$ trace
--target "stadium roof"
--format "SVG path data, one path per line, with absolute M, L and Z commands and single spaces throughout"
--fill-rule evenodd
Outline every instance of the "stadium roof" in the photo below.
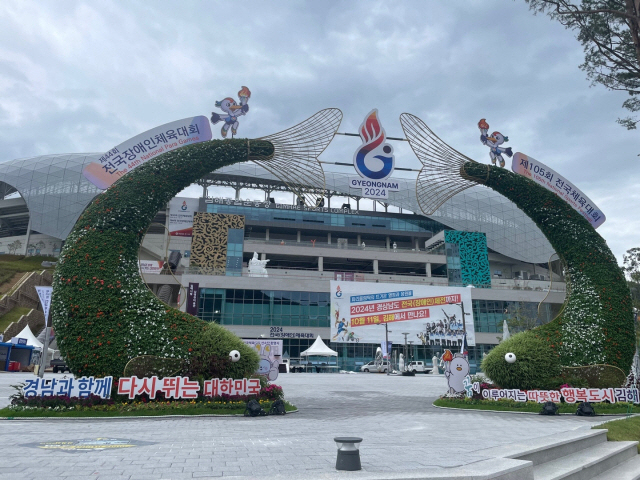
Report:
M 95 196 L 102 192 L 82 176 L 82 170 L 86 164 L 97 160 L 103 153 L 55 154 L 0 162 L 0 189 L 9 192 L 15 187 L 25 201 L 30 213 L 31 229 L 61 239 L 65 239 L 82 212 Z M 457 230 L 486 232 L 488 248 L 509 257 L 531 263 L 546 263 L 554 251 L 538 227 L 510 200 L 484 186 L 475 186 L 456 195 L 445 203 L 434 214 L 426 216 Z M 415 179 L 397 178 L 400 188 L 397 192 L 389 192 L 388 204 L 414 212 L 420 212 L 416 196 Z M 216 173 L 254 178 L 278 180 L 274 175 L 251 161 L 222 168 Z M 360 195 L 360 191 L 349 188 L 349 178 L 354 175 L 334 172 L 325 172 L 327 189 L 352 196 Z

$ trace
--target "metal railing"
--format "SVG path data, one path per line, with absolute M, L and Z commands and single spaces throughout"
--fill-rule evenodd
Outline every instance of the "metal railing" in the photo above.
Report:
M 327 281 L 337 279 L 348 281 L 376 283 L 408 283 L 438 286 L 449 286 L 448 276 L 432 276 L 409 274 L 387 273 L 381 272 L 377 274 L 352 271 L 320 271 L 311 269 L 267 267 L 268 277 L 262 277 L 272 279 L 290 279 Z M 512 290 L 566 292 L 565 283 L 555 282 L 550 290 L 548 281 L 503 280 L 492 280 L 491 285 L 479 286 L 475 288 L 487 288 L 505 290 Z M 209 269 L 193 266 L 183 268 L 179 268 L 175 275 L 202 275 L 225 276 L 228 274 L 223 270 L 213 271 Z M 247 267 L 243 267 L 242 271 L 231 277 L 262 278 L 259 276 L 250 274 Z
M 270 245 L 280 245 L 288 247 L 295 247 L 312 248 L 316 247 L 321 248 L 327 248 L 347 250 L 374 251 L 384 251 L 400 253 L 418 253 L 434 255 L 435 254 L 426 252 L 425 249 L 419 249 L 397 246 L 394 250 L 393 246 L 387 248 L 387 247 L 364 245 L 366 246 L 351 244 L 339 244 L 335 242 L 330 243 L 316 241 L 314 244 L 309 240 L 298 242 L 294 240 L 280 240 L 282 239 L 269 240 L 257 238 L 245 237 L 245 247 L 247 243 L 254 243 Z

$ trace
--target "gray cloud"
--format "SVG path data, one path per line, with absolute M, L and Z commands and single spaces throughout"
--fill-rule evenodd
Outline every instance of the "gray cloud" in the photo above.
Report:
M 235 95 L 242 84 L 252 89 L 251 112 L 241 120 L 240 136 L 256 137 L 282 130 L 327 107 L 339 107 L 345 115 L 341 131 L 354 132 L 370 109 L 377 108 L 389 136 L 403 136 L 397 117 L 407 111 L 421 117 L 441 138 L 469 157 L 486 162 L 489 154 L 478 140 L 477 121 L 485 116 L 492 128 L 507 134 L 514 151 L 523 151 L 570 178 L 604 210 L 608 220 L 599 230 L 620 259 L 625 250 L 638 245 L 637 196 L 627 194 L 639 185 L 637 134 L 615 125 L 615 119 L 625 114 L 620 105 L 627 96 L 598 87 L 591 88 L 578 66 L 584 56 L 572 33 L 544 16 L 532 16 L 524 2 L 487 1 L 483 2 L 304 2 L 300 1 L 208 2 L 104 2 L 74 1 L 2 2 L 0 9 L 0 139 L 3 146 L 0 161 L 37 154 L 77 151 L 101 151 L 154 126 L 197 114 L 210 115 L 216 100 Z M 350 161 L 358 140 L 338 137 L 322 156 L 328 161 Z M 406 145 L 397 144 L 397 165 L 416 167 L 420 165 Z

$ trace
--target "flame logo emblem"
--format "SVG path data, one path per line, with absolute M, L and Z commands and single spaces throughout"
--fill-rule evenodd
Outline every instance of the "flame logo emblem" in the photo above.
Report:
M 182 203 L 181 209 L 182 211 L 186 211 L 188 208 L 186 202 L 187 201 L 183 201 L 183 205 Z
M 385 142 L 386 138 L 386 134 L 379 121 L 377 109 L 373 109 L 367 116 L 359 129 L 359 133 L 362 140 L 363 144 L 354 156 L 354 167 L 361 177 L 376 180 L 386 179 L 392 174 L 394 167 L 394 161 L 393 150 L 391 146 Z
M 338 297 L 338 298 L 342 296 L 342 292 L 340 288 L 340 286 L 338 286 L 336 292 L 336 297 Z

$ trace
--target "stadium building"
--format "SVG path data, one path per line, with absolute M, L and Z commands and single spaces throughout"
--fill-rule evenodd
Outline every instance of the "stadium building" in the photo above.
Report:
M 223 168 L 200 180 L 201 198 L 175 198 L 156 217 L 140 249 L 141 270 L 146 283 L 161 299 L 204 320 L 217 322 L 244 338 L 283 338 L 285 356 L 296 357 L 320 335 L 338 354 L 339 367 L 352 371 L 373 358 L 380 343 L 332 342 L 331 281 L 354 282 L 365 295 L 373 283 L 381 284 L 470 288 L 476 344 L 468 349 L 472 364 L 502 339 L 503 320 L 518 317 L 521 329 L 553 319 L 565 298 L 563 270 L 549 243 L 534 223 L 510 201 L 486 187 L 476 186 L 453 196 L 432 215 L 419 214 L 415 179 L 394 179 L 400 186 L 387 200 L 374 202 L 360 197 L 362 191 L 350 189 L 350 174 L 325 172 L 325 190 L 315 192 L 324 199 L 317 209 L 303 205 L 287 185 L 261 167 L 250 162 Z M 59 255 L 65 239 L 83 210 L 101 191 L 82 176 L 82 169 L 102 154 L 63 154 L 0 162 L 0 254 Z M 412 360 L 428 360 L 450 345 L 436 339 L 408 338 Z M 266 271 L 251 269 L 252 259 L 266 262 Z M 380 341 L 384 340 L 384 328 L 380 328 Z M 394 351 L 403 347 L 394 343 Z

